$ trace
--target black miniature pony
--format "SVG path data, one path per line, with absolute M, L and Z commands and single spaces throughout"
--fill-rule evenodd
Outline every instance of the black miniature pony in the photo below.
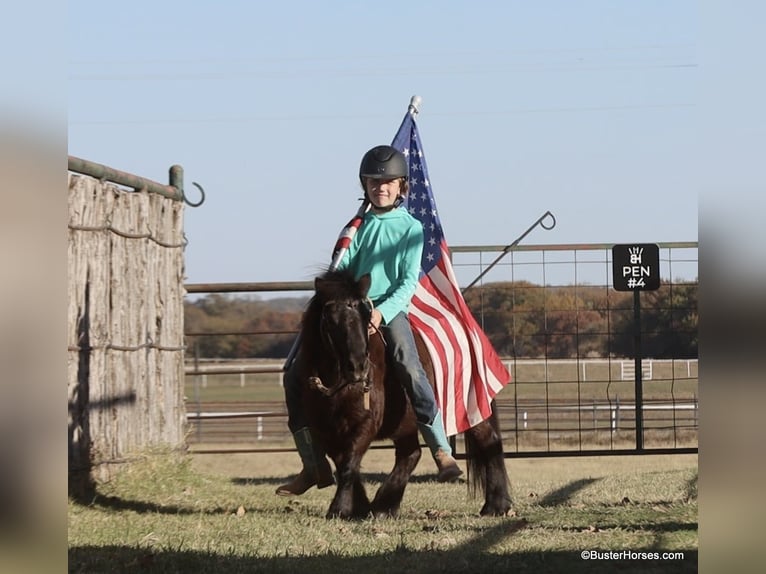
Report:
M 311 428 L 335 464 L 337 481 L 336 493 L 327 513 L 327 517 L 362 518 L 371 514 L 377 517 L 396 516 L 408 481 L 421 456 L 416 418 L 402 385 L 390 375 L 386 367 L 384 342 L 380 333 L 369 336 L 367 330 L 372 310 L 367 294 L 370 282 L 369 275 L 356 281 L 350 273 L 343 271 L 329 271 L 315 279 L 315 293 L 303 317 L 302 357 L 298 366 L 305 411 Z M 482 491 L 486 497 L 480 515 L 505 515 L 511 508 L 508 479 L 496 416 L 493 409 L 492 417 L 465 432 L 469 489 Z M 360 476 L 361 461 L 374 439 L 391 439 L 395 446 L 395 464 L 370 503 Z M 432 386 L 434 382 L 433 367 L 423 342 L 416 334 L 418 352 Z

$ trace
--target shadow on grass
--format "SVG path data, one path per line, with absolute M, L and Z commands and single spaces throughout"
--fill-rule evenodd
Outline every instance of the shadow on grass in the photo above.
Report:
M 283 477 L 260 477 L 254 478 L 238 477 L 234 477 L 229 480 L 234 484 L 245 486 L 272 485 L 277 486 L 289 481 L 295 476 L 293 475 Z M 374 485 L 380 485 L 388 475 L 387 473 L 366 473 L 362 472 L 362 479 L 365 484 Z M 436 473 L 425 475 L 412 475 L 408 482 L 414 484 L 436 483 Z M 467 484 L 463 476 L 456 480 L 453 484 Z M 296 469 L 296 475 L 299 469 Z
M 126 499 L 120 497 L 100 495 L 94 487 L 86 496 L 71 497 L 72 501 L 83 506 L 119 511 L 131 511 L 139 513 L 152 513 L 174 515 L 199 514 L 207 514 L 211 515 L 231 513 L 231 508 L 220 507 L 203 509 L 172 505 L 162 505 L 146 501 Z M 269 485 L 281 485 L 291 478 L 269 477 L 271 478 L 232 478 L 230 482 L 242 486 Z M 386 475 L 382 473 L 364 475 L 365 482 L 369 482 L 371 487 L 376 487 L 382 482 Z M 410 482 L 415 483 L 422 483 L 435 482 L 435 474 L 434 477 L 413 476 Z M 466 484 L 461 479 L 459 483 Z
M 601 479 L 589 478 L 587 479 L 581 479 L 573 481 L 547 494 L 539 501 L 539 505 L 543 507 L 547 507 L 563 505 L 569 500 L 578 492 Z
M 371 574 L 397 572 L 439 573 L 488 572 L 532 572 L 536 573 L 563 572 L 596 574 L 616 572 L 666 573 L 671 572 L 697 572 L 697 549 L 685 550 L 683 560 L 668 561 L 645 559 L 583 559 L 580 551 L 530 551 L 502 554 L 491 551 L 492 547 L 526 527 L 524 521 L 507 521 L 484 531 L 468 542 L 449 550 L 414 550 L 401 545 L 390 552 L 355 557 L 341 556 L 331 552 L 316 556 L 258 556 L 257 547 L 252 550 L 253 556 L 240 556 L 198 551 L 144 548 L 125 546 L 82 546 L 69 548 L 69 573 L 112 572 L 137 572 L 159 573 L 180 572 L 211 573 L 281 573 L 310 572 L 314 574 L 338 574 L 347 572 Z M 655 549 L 631 549 L 632 552 L 662 552 Z
M 679 522 L 671 521 L 669 522 L 657 522 L 645 523 L 634 525 L 622 523 L 616 523 L 612 524 L 606 523 L 598 523 L 598 531 L 619 530 L 625 532 L 645 532 L 657 535 L 669 533 L 686 532 L 698 532 L 698 522 Z M 573 532 L 590 532 L 592 528 L 591 526 L 583 527 L 581 526 L 573 527 L 561 526 L 558 530 Z
M 616 572 L 655 573 L 680 572 L 697 572 L 697 549 L 683 549 L 684 559 L 675 561 L 631 558 L 606 559 L 597 539 L 581 550 L 546 550 L 503 552 L 498 546 L 517 536 L 520 531 L 536 527 L 525 520 L 508 519 L 488 528 L 479 530 L 474 537 L 462 544 L 446 550 L 435 549 L 425 544 L 415 549 L 402 543 L 393 550 L 361 556 L 343 556 L 328 550 L 325 554 L 309 556 L 291 555 L 286 551 L 281 555 L 260 556 L 258 547 L 246 550 L 250 555 L 237 555 L 234 549 L 218 552 L 166 547 L 147 547 L 124 545 L 97 546 L 87 545 L 70 547 L 68 551 L 69 573 L 138 572 L 163 574 L 182 572 L 207 573 L 283 573 L 306 572 L 317 574 L 416 572 L 421 573 L 505 572 L 536 573 L 560 572 L 598 574 Z M 104 497 L 93 502 L 111 508 L 143 512 L 182 513 L 193 512 L 188 509 L 162 506 L 110 497 Z M 661 534 L 697 530 L 697 523 L 661 522 L 634 526 L 635 529 L 656 533 L 659 542 Z M 661 553 L 662 549 L 656 546 L 626 549 L 632 552 Z M 582 550 L 598 550 L 602 556 L 586 560 L 581 557 Z M 625 530 L 625 523 L 599 524 L 601 531 L 612 528 Z M 579 482 L 561 490 L 573 492 L 584 485 Z M 285 540 L 285 547 L 290 547 L 290 541 Z M 565 494 L 560 492 L 558 500 Z
M 136 500 L 125 499 L 113 496 L 104 496 L 96 494 L 92 500 L 86 502 L 78 500 L 74 501 L 88 507 L 120 511 L 131 511 L 139 513 L 150 513 L 176 515 L 197 514 L 231 514 L 231 509 L 221 507 L 202 509 L 171 505 L 162 505 L 154 503 Z

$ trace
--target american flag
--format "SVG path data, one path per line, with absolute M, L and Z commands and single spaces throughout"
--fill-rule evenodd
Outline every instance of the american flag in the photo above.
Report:
M 409 316 L 414 330 L 420 333 L 425 341 L 435 369 L 437 396 L 448 436 L 460 433 L 488 418 L 491 413 L 491 399 L 512 379 L 485 334 L 472 315 L 460 291 L 452 266 L 447 245 L 432 192 L 425 159 L 413 111 L 408 111 L 391 145 L 404 153 L 409 163 L 410 189 L 403 206 L 424 225 L 424 250 L 422 255 L 420 280 L 410 307 Z

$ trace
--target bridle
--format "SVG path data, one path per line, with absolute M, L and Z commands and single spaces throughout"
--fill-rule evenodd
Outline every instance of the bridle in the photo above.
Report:
M 363 384 L 363 391 L 365 395 L 365 405 L 368 405 L 369 399 L 370 380 L 369 373 L 371 366 L 369 355 L 365 358 L 366 363 L 365 368 L 366 374 L 364 378 L 353 380 L 347 377 L 342 377 L 342 371 L 340 361 L 341 357 L 331 333 L 327 326 L 328 322 L 326 311 L 330 305 L 336 304 L 336 301 L 329 301 L 324 303 L 320 314 L 319 327 L 320 339 L 330 351 L 335 360 L 335 369 L 339 379 L 341 380 L 339 384 L 329 387 L 325 386 L 318 375 L 310 376 L 308 380 L 310 388 L 317 390 L 326 396 L 331 397 L 342 389 L 351 384 L 355 384 L 359 383 Z M 372 302 L 369 298 L 365 298 L 363 302 L 369 311 L 371 317 L 374 306 Z M 369 335 L 366 328 L 364 331 L 365 340 L 365 344 L 369 344 Z M 376 330 L 380 335 L 380 330 Z

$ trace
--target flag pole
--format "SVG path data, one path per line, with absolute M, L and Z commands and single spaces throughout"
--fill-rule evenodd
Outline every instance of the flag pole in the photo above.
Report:
M 346 246 L 335 249 L 329 266 L 327 271 L 333 271 L 337 269 L 344 256 L 347 251 L 351 241 L 359 226 L 349 225 L 341 231 L 341 237 L 345 236 L 346 240 Z M 302 336 L 302 332 L 299 331 L 289 352 L 283 367 L 283 371 L 287 371 L 291 366 L 294 361 L 301 344 Z M 408 107 L 407 113 L 415 117 L 419 111 L 419 107 L 422 101 L 421 96 L 413 95 L 410 100 Z M 352 222 L 357 219 L 361 221 L 364 217 L 371 207 L 370 201 L 365 197 Z M 406 115 L 403 123 L 407 119 Z
M 554 228 L 556 224 L 556 220 L 554 215 L 549 211 L 547 211 L 539 218 L 522 234 L 510 244 L 506 246 L 498 257 L 486 268 L 467 286 L 461 290 L 463 294 L 472 287 L 480 280 L 512 250 L 535 228 L 539 225 L 545 229 L 550 230 Z M 547 217 L 551 218 L 551 222 L 548 226 L 544 222 Z

